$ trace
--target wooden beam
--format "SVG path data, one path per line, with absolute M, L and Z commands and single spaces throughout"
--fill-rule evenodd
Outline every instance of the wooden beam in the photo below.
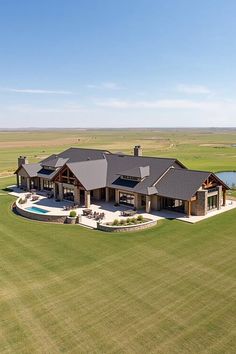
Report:
M 191 215 L 191 201 L 186 202 L 188 203 L 187 214 L 188 217 L 192 216 Z

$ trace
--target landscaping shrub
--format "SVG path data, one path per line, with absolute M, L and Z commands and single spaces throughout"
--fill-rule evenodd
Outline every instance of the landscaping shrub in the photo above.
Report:
M 144 219 L 143 215 L 138 215 L 137 220 L 140 222 L 142 222 Z
M 22 198 L 20 198 L 19 201 L 20 204 L 22 204 L 26 203 L 26 199 Z
M 112 224 L 114 226 L 118 226 L 119 224 L 119 220 L 117 219 L 115 219 Z
M 74 210 L 70 211 L 70 212 L 69 216 L 72 217 L 76 217 L 77 213 L 76 215 L 76 211 L 72 211 Z
M 121 220 L 120 221 L 120 225 L 123 225 L 127 222 L 123 219 Z

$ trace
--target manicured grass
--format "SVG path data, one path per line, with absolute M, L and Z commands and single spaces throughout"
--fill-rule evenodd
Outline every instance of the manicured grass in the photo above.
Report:
M 109 234 L 82 228 L 78 226 L 46 224 L 27 220 L 13 214 L 9 208 L 14 198 L 0 191 L 0 267 L 0 316 L 1 320 L 0 339 L 0 353 L 110 353 L 136 353 L 185 354 L 189 353 L 234 354 L 236 350 L 235 341 L 236 292 L 235 281 L 236 272 L 235 259 L 235 245 L 236 211 L 229 212 L 194 225 L 187 224 L 176 221 L 163 221 L 155 228 L 135 233 Z M 13 179 L 0 180 L 1 188 L 11 183 Z

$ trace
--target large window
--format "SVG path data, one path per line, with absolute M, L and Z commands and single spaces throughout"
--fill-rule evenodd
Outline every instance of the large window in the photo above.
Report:
M 213 195 L 215 196 L 208 197 L 208 210 L 216 209 L 217 207 L 217 201 L 218 197 L 217 195 Z
M 74 190 L 69 188 L 63 188 L 63 199 L 67 200 L 74 201 Z
M 48 180 L 43 180 L 43 189 L 45 190 L 49 190 L 50 192 L 53 188 L 53 182 L 52 182 Z
M 119 195 L 119 203 L 122 204 L 132 206 L 134 206 L 135 202 L 135 198 L 133 194 L 131 194 L 120 192 Z

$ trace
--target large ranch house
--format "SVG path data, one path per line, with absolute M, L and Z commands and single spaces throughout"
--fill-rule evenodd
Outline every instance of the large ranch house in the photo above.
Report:
M 100 200 L 130 207 L 150 213 L 151 211 L 166 209 L 183 213 L 189 215 L 205 216 L 211 209 L 219 209 L 226 204 L 226 190 L 230 189 L 214 173 L 187 169 L 178 159 L 170 158 L 163 158 L 142 156 L 142 150 L 141 146 L 135 146 L 133 155 L 126 155 L 122 153 L 113 153 L 103 150 L 76 148 L 71 148 L 56 155 L 52 155 L 38 163 L 28 163 L 27 158 L 21 156 L 18 160 L 18 168 L 15 173 L 17 177 L 17 186 L 28 191 L 34 189 L 38 191 L 46 191 L 57 200 L 69 200 L 89 209 L 91 201 L 95 203 Z

